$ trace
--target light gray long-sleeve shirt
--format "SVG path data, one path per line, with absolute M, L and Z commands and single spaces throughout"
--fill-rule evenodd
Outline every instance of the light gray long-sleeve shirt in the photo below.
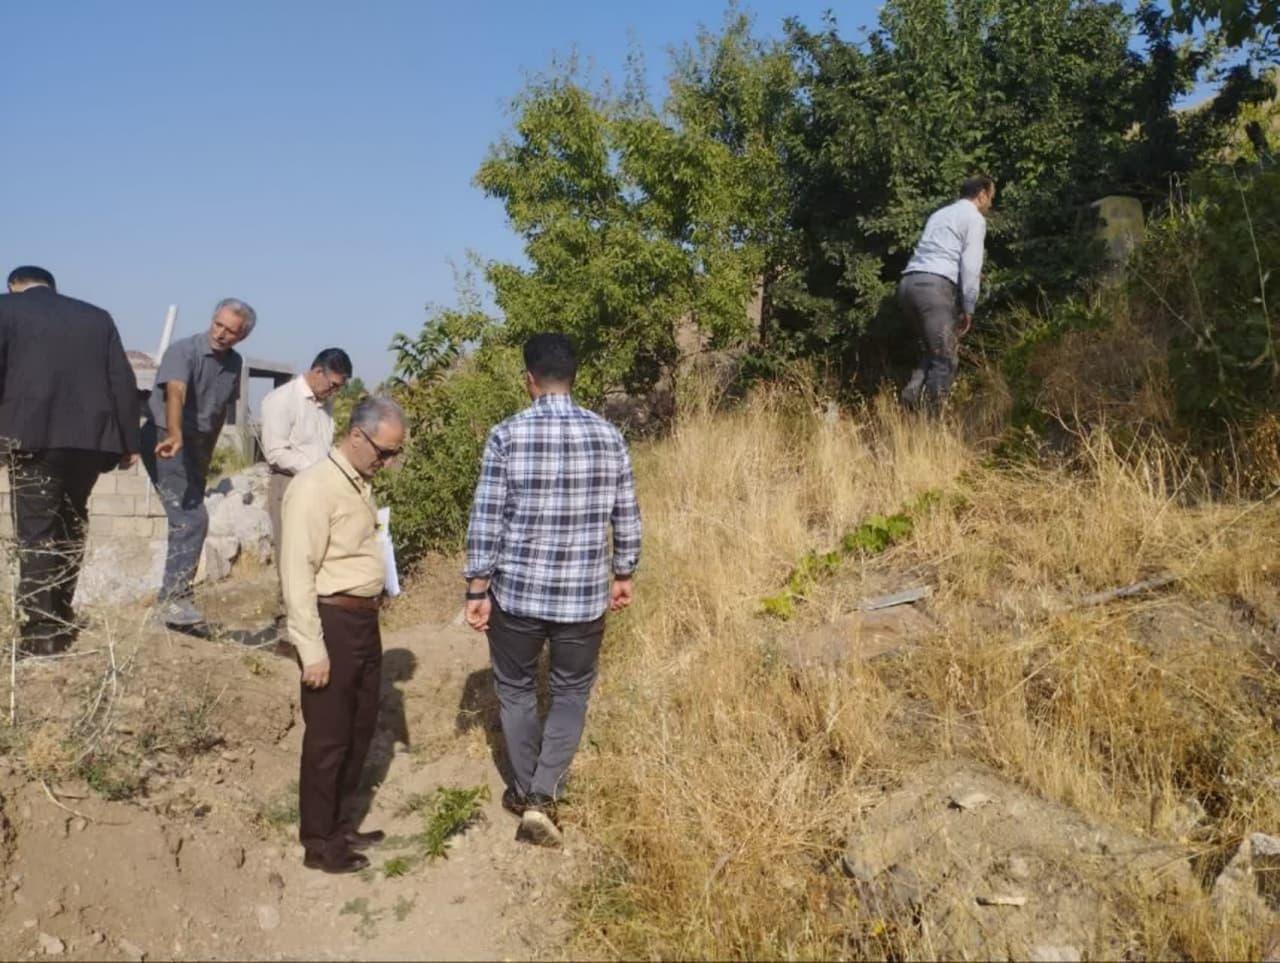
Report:
M 979 280 L 983 261 L 986 220 L 973 201 L 962 198 L 934 212 L 930 217 L 904 273 L 923 272 L 939 275 L 957 284 L 961 290 L 964 313 L 974 313 L 979 292 Z

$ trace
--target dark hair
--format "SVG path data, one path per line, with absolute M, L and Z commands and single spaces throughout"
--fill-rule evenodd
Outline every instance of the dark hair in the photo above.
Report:
M 982 193 L 995 187 L 995 180 L 986 174 L 977 173 L 970 176 L 962 183 L 959 197 L 972 200 Z
M 565 384 L 572 384 L 576 375 L 577 363 L 572 343 L 566 335 L 555 333 L 540 333 L 528 339 L 523 348 L 523 355 L 527 371 L 540 383 L 547 382 Z
M 50 272 L 40 267 L 27 265 L 15 268 L 8 276 L 8 282 L 10 286 L 21 283 L 36 284 L 43 284 L 56 291 L 56 285 L 54 277 Z
M 351 379 L 353 372 L 353 365 L 347 353 L 339 348 L 327 348 L 318 353 L 312 363 L 311 368 L 318 368 Z

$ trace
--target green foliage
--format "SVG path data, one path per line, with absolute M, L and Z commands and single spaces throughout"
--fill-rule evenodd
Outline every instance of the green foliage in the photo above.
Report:
M 518 350 L 500 341 L 498 325 L 481 310 L 474 290 L 464 288 L 458 308 L 435 310 L 415 340 L 398 334 L 392 346 L 397 356 L 392 393 L 405 410 L 411 429 L 400 464 L 377 478 L 379 496 L 392 510 L 392 530 L 399 560 L 410 566 L 428 550 L 455 551 L 462 543 L 486 437 L 493 426 L 528 403 L 522 387 L 523 369 Z
M 1260 412 L 1280 408 L 1280 364 L 1275 331 L 1280 284 L 1280 170 L 1243 173 L 1233 170 L 1219 170 L 1192 177 L 1185 197 L 1153 224 L 1130 275 L 1131 297 L 1144 322 L 1170 337 L 1170 367 L 1179 417 L 1191 426 L 1211 427 L 1226 421 L 1247 421 Z
M 299 785 L 295 779 L 273 798 L 262 805 L 258 814 L 259 819 L 265 826 L 275 829 L 284 829 L 297 824 L 299 817 Z
M 346 434 L 351 412 L 355 405 L 369 393 L 360 377 L 352 377 L 334 396 L 332 408 L 334 423 L 334 441 L 336 445 Z
M 783 52 L 752 40 L 747 18 L 731 13 L 722 35 L 700 34 L 696 45 L 678 54 L 666 106 L 660 111 L 646 101 L 644 77 L 635 65 L 621 96 L 589 89 L 574 65 L 533 83 L 516 101 L 514 135 L 495 147 L 476 178 L 487 194 L 504 202 L 512 226 L 525 239 L 528 267 L 495 263 L 487 269 L 511 344 L 548 327 L 572 335 L 582 356 L 578 395 L 590 405 L 616 387 L 643 394 L 677 358 L 676 331 L 681 318 L 691 319 L 717 346 L 743 340 L 751 333 L 745 307 L 762 274 L 769 271 L 784 233 L 786 184 L 777 144 L 793 86 L 791 65 Z
M 1264 52 L 1274 54 L 1277 36 L 1280 32 L 1280 0 L 1171 0 L 1175 18 L 1182 30 L 1190 30 L 1196 25 L 1210 25 L 1216 23 L 1222 30 L 1226 41 L 1234 47 L 1252 43 L 1261 45 Z
M 422 837 L 423 851 L 428 858 L 447 858 L 448 840 L 473 825 L 482 818 L 482 804 L 489 799 L 489 788 L 484 785 L 468 789 L 441 787 L 437 789 L 431 809 L 425 814 L 425 829 Z
M 803 556 L 789 576 L 786 584 L 780 593 L 761 599 L 763 614 L 785 621 L 795 617 L 797 603 L 806 599 L 817 585 L 835 574 L 846 557 L 868 557 L 877 555 L 910 537 L 914 528 L 914 519 L 929 510 L 937 503 L 939 496 L 934 492 L 926 492 L 897 513 L 888 516 L 878 515 L 871 516 L 841 538 L 839 549 L 825 552 L 812 551 Z
M 398 878 L 406 875 L 413 867 L 413 862 L 407 857 L 403 855 L 399 855 L 385 861 L 382 868 L 383 874 L 388 878 Z
M 1171 173 L 1191 169 L 1220 136 L 1220 117 L 1175 115 L 1173 100 L 1189 90 L 1213 51 L 1198 45 L 1173 43 L 1170 19 L 1149 3 L 1128 14 L 1119 4 L 1073 0 L 890 0 L 882 9 L 879 27 L 862 42 L 843 40 L 832 23 L 821 33 L 791 24 L 791 41 L 802 70 L 791 162 L 796 195 L 795 227 L 802 237 L 803 258 L 774 288 L 780 346 L 794 354 L 835 353 L 848 375 L 860 367 L 875 375 L 887 351 L 906 342 L 890 295 L 929 213 L 954 197 L 957 186 L 972 171 L 985 170 L 999 181 L 997 208 L 990 219 L 985 274 L 986 308 L 1069 290 L 1098 263 L 1089 202 L 1113 192 L 1159 197 Z M 1133 33 L 1140 32 L 1146 53 L 1133 50 Z

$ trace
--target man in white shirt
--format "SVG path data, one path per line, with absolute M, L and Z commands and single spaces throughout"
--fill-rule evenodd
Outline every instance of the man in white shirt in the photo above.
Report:
M 294 476 L 326 458 L 334 440 L 332 400 L 352 376 L 352 363 L 346 352 L 339 348 L 327 348 L 317 355 L 309 370 L 269 393 L 262 402 L 262 444 L 269 467 L 268 511 L 273 527 L 276 560 L 280 558 L 283 501 L 286 489 Z
M 929 219 L 898 286 L 898 302 L 921 346 L 921 360 L 901 394 L 904 406 L 917 409 L 923 401 L 936 410 L 947 397 L 957 372 L 959 339 L 969 331 L 979 292 L 986 227 L 985 217 L 995 199 L 996 187 L 991 177 L 979 174 L 964 180 L 958 200 L 934 212 Z

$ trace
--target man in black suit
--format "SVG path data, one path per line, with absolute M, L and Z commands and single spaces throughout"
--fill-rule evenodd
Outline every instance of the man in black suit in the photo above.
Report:
M 8 294 L 0 295 L 0 437 L 8 450 L 14 524 L 19 550 L 20 573 L 18 595 L 23 616 L 21 652 L 26 655 L 46 655 L 65 650 L 74 638 L 76 621 L 71 607 L 83 557 L 88 498 L 101 472 L 133 466 L 139 450 L 140 411 L 136 381 L 111 315 L 96 306 L 57 294 L 53 275 L 38 267 L 19 267 L 8 276 Z

